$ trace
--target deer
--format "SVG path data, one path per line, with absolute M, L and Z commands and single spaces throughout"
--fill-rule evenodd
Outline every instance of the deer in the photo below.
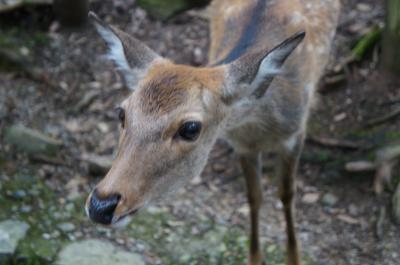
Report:
M 278 191 L 286 221 L 287 249 L 287 265 L 301 265 L 300 244 L 296 234 L 295 207 L 296 186 L 295 181 L 298 166 L 305 139 L 308 117 L 315 100 L 316 88 L 327 64 L 338 21 L 340 6 L 339 0 L 214 0 L 208 8 L 210 23 L 210 43 L 208 61 L 203 67 L 178 64 L 158 54 L 142 42 L 113 26 L 106 24 L 91 12 L 88 16 L 108 48 L 107 57 L 113 62 L 128 88 L 132 91 L 116 110 L 121 125 L 118 149 L 110 170 L 91 192 L 85 204 L 86 213 L 92 221 L 108 226 L 120 226 L 128 224 L 133 215 L 150 204 L 174 192 L 192 178 L 200 175 L 206 164 L 210 153 L 217 139 L 225 139 L 236 152 L 246 183 L 250 220 L 250 233 L 248 265 L 264 265 L 259 236 L 259 214 L 262 203 L 262 153 L 273 151 L 277 152 Z

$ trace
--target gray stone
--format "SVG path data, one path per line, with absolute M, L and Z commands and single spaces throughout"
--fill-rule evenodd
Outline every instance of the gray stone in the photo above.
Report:
M 32 206 L 28 205 L 23 205 L 22 207 L 21 205 L 20 211 L 23 213 L 27 213 L 31 212 L 32 208 Z
M 121 250 L 115 247 L 112 243 L 101 240 L 92 239 L 83 241 L 72 243 L 66 246 L 59 254 L 57 258 L 56 265 L 94 265 L 92 264 L 101 265 L 127 265 L 125 264 L 134 265 L 144 265 L 145 263 L 143 259 L 140 255 Z
M 323 205 L 331 207 L 335 205 L 337 203 L 338 199 L 336 196 L 330 193 L 326 193 L 322 198 L 321 201 Z
M 174 233 L 169 235 L 165 240 L 169 243 L 165 246 L 170 254 L 174 256 L 174 260 L 175 259 L 184 264 L 189 264 L 190 259 L 199 259 L 203 258 L 207 256 L 209 260 L 210 259 L 215 259 L 223 252 L 226 247 L 224 243 L 224 237 L 227 232 L 227 228 L 222 226 L 215 226 L 214 229 L 203 234 L 202 237 L 189 237 L 183 238 L 179 235 Z
M 10 195 L 15 199 L 22 199 L 26 197 L 27 195 L 25 191 L 23 190 L 18 190 L 14 192 Z
M 61 231 L 66 232 L 71 232 L 75 230 L 75 225 L 71 223 L 62 223 L 57 226 Z
M 5 132 L 5 137 L 4 139 L 6 143 L 16 146 L 20 150 L 32 156 L 52 156 L 56 155 L 60 148 L 62 144 L 61 142 L 50 137 L 38 131 L 30 129 L 20 124 L 7 128 Z
M 0 223 L 0 258 L 3 256 L 13 255 L 17 247 L 19 241 L 24 238 L 29 228 L 28 224 L 24 222 L 12 220 L 8 220 Z

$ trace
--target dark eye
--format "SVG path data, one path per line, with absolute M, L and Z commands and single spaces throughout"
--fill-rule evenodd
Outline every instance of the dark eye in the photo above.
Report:
M 125 126 L 125 110 L 121 107 L 117 107 L 116 109 L 119 121 L 120 121 L 122 128 L 126 127 Z
M 189 121 L 191 122 L 186 122 L 182 125 L 178 131 L 177 135 L 182 139 L 186 141 L 195 141 L 198 137 L 200 133 L 202 126 L 203 125 L 199 122 L 195 121 Z

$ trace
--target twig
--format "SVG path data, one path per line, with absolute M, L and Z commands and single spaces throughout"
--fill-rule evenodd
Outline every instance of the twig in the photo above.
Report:
M 389 113 L 377 118 L 371 120 L 367 122 L 364 126 L 365 127 L 370 127 L 378 125 L 383 123 L 387 121 L 395 118 L 400 115 L 400 107 L 398 107 Z
M 318 137 L 312 136 L 306 139 L 310 142 L 317 144 L 328 147 L 333 148 L 351 149 L 355 150 L 364 149 L 368 149 L 368 147 L 362 146 L 358 144 L 351 141 L 345 140 L 340 140 L 331 138 L 323 137 Z
M 376 235 L 379 240 L 382 239 L 384 231 L 383 232 L 384 223 L 386 216 L 386 210 L 385 206 L 382 205 L 379 210 L 379 213 L 376 224 L 376 231 L 375 229 Z
M 42 163 L 51 165 L 60 166 L 69 166 L 66 162 L 61 160 L 62 159 L 56 158 L 52 158 L 44 156 L 34 156 L 30 159 L 34 162 Z
M 400 225 L 400 183 L 398 183 L 395 191 L 392 198 L 392 208 L 393 216 L 395 220 L 396 223 Z
M 346 163 L 345 170 L 349 172 L 361 172 L 376 171 L 375 175 L 374 184 L 374 190 L 377 195 L 381 194 L 383 190 L 385 185 L 389 185 L 392 177 L 392 172 L 393 168 L 396 164 L 396 160 L 400 157 L 400 144 L 392 144 L 391 146 L 385 147 L 380 149 L 375 152 L 375 157 L 376 157 L 374 162 L 366 161 L 354 161 Z
M 376 153 L 377 159 L 379 162 L 382 161 L 388 161 L 393 160 L 399 157 L 400 157 L 400 144 L 392 144 L 392 145 L 379 149 Z
M 336 75 L 326 76 L 323 81 L 325 86 L 330 86 L 335 85 L 346 80 L 346 75 L 344 74 L 338 74 Z
M 352 161 L 354 162 L 350 162 L 346 163 L 345 168 L 346 171 L 349 172 L 359 172 L 374 171 L 376 170 L 376 166 L 375 163 L 368 161 Z
M 327 75 L 322 79 L 320 87 L 318 91 L 318 92 L 323 93 L 331 92 L 332 90 L 340 84 L 344 83 L 346 81 L 347 77 L 345 74 L 341 73 L 333 75 Z

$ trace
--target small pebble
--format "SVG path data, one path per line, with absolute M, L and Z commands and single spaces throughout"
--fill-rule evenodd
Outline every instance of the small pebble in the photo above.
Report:
M 353 204 L 350 204 L 348 208 L 348 210 L 349 214 L 353 216 L 357 216 L 359 214 L 359 210 L 358 207 Z
M 21 212 L 23 213 L 27 213 L 31 212 L 32 208 L 31 206 L 27 205 L 23 205 L 20 209 Z
M 36 189 L 33 189 L 29 191 L 29 194 L 32 196 L 39 196 L 40 195 L 40 191 Z
M 27 195 L 25 191 L 23 190 L 18 190 L 14 192 L 10 195 L 14 198 L 17 199 L 22 199 L 26 197 Z
M 306 193 L 302 198 L 302 202 L 307 204 L 311 204 L 315 203 L 319 200 L 320 196 L 320 194 L 318 193 Z
M 68 234 L 68 239 L 71 241 L 75 241 L 76 239 L 76 237 L 74 235 L 70 234 Z
M 57 238 L 62 234 L 57 230 L 55 230 L 51 235 L 52 238 Z
M 71 223 L 62 223 L 57 226 L 61 231 L 66 232 L 71 232 L 75 230 L 75 225 Z
M 75 208 L 75 207 L 73 203 L 68 203 L 65 208 L 66 208 L 67 211 L 72 212 Z
M 43 239 L 49 240 L 50 238 L 51 240 L 51 235 L 47 233 L 43 233 L 45 234 L 42 234 Z
M 336 196 L 330 193 L 326 193 L 322 198 L 321 201 L 323 205 L 332 207 L 333 206 L 337 203 L 338 199 Z
M 372 9 L 373 8 L 369 5 L 365 3 L 358 3 L 357 5 L 357 9 L 362 12 L 370 12 Z

